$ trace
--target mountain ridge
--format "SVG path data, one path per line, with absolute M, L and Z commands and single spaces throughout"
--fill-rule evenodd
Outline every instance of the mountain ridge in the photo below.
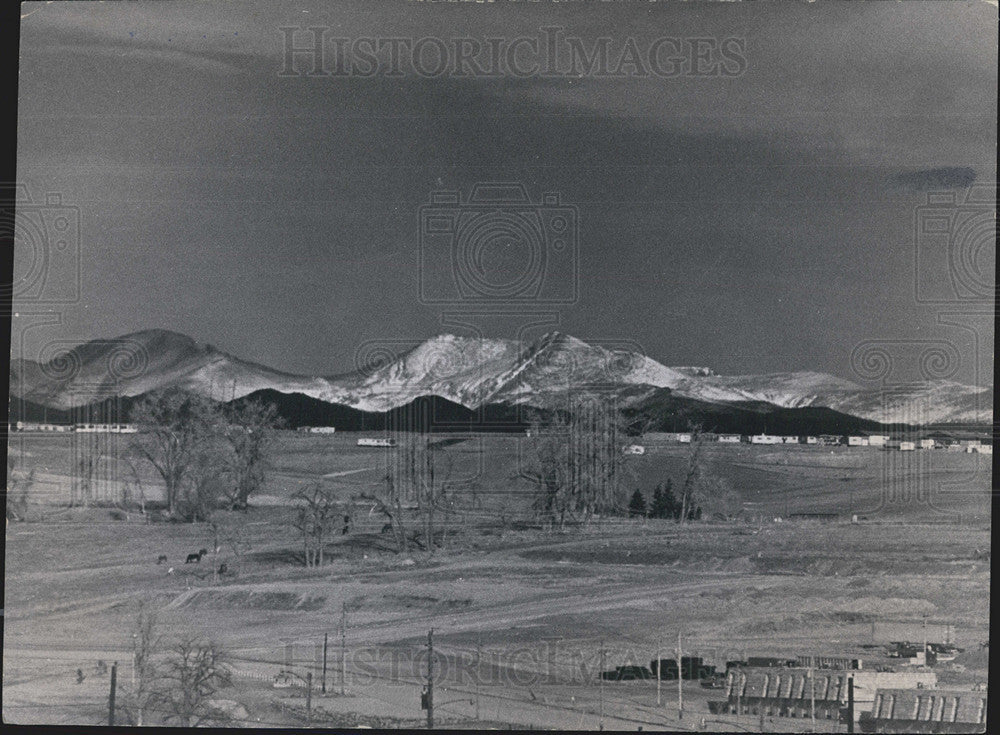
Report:
M 638 352 L 610 345 L 591 344 L 562 332 L 550 332 L 529 343 L 508 339 L 438 335 L 397 352 L 376 344 L 370 360 L 353 372 L 326 377 L 294 375 L 237 357 L 177 332 L 152 328 L 107 340 L 92 340 L 55 355 L 43 363 L 19 359 L 11 362 L 11 395 L 58 410 L 97 402 L 111 396 L 133 397 L 175 385 L 226 402 L 263 390 L 298 395 L 371 413 L 389 412 L 422 396 L 436 396 L 469 409 L 498 405 L 550 408 L 564 403 L 568 393 L 598 393 L 615 396 L 624 407 L 640 403 L 642 394 L 667 388 L 675 397 L 728 406 L 760 402 L 784 409 L 822 408 L 880 423 L 992 423 L 992 390 L 939 379 L 890 391 L 879 387 L 869 388 L 829 374 L 811 371 L 725 376 L 705 367 L 668 367 Z

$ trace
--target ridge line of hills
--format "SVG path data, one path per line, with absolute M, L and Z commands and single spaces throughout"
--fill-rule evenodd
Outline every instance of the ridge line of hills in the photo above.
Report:
M 372 349 L 356 354 L 357 371 L 333 376 L 298 376 L 242 359 L 178 333 L 165 330 L 147 330 L 108 340 L 93 340 L 56 355 L 45 364 L 17 358 L 11 365 L 12 422 L 16 403 L 19 414 L 67 410 L 115 399 L 133 399 L 154 390 L 176 385 L 224 402 L 256 396 L 278 405 L 291 423 L 302 424 L 295 416 L 339 416 L 345 423 L 361 425 L 420 401 L 465 425 L 476 412 L 497 417 L 523 414 L 523 409 L 559 410 L 571 395 L 599 395 L 614 399 L 626 413 L 640 414 L 667 428 L 683 417 L 707 419 L 706 424 L 748 426 L 774 422 L 853 426 L 889 424 L 992 424 L 993 390 L 938 379 L 891 390 L 865 387 L 821 372 L 795 372 L 723 377 L 704 367 L 668 367 L 640 353 L 614 345 L 591 344 L 559 332 L 548 333 L 528 345 L 512 340 L 441 335 L 421 342 L 367 345 Z M 770 416 L 762 423 L 756 417 Z

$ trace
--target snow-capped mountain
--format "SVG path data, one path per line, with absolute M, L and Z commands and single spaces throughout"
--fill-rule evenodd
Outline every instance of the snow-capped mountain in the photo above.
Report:
M 264 388 L 273 388 L 286 392 L 313 392 L 324 389 L 325 383 L 322 379 L 289 375 L 233 356 L 181 334 L 165 330 L 147 330 L 112 339 L 91 341 L 55 355 L 43 364 L 27 360 L 13 360 L 11 367 L 11 394 L 51 408 L 64 409 L 84 405 L 116 396 L 135 396 L 171 386 L 179 386 L 219 400 L 230 400 Z
M 820 407 L 884 423 L 988 423 L 992 421 L 992 390 L 945 381 L 932 381 L 891 391 L 863 386 L 823 373 L 797 372 L 742 376 L 722 376 L 705 367 L 669 367 L 636 352 L 593 345 L 565 334 L 549 333 L 529 345 L 513 340 L 440 335 L 349 374 L 329 377 L 295 376 L 238 358 L 177 333 L 152 329 L 115 339 L 87 342 L 42 364 L 18 359 L 12 363 L 11 395 L 52 408 L 65 409 L 98 401 L 113 395 L 134 397 L 156 389 L 180 386 L 220 400 L 232 400 L 264 389 L 300 395 L 369 412 L 385 412 L 426 396 L 437 396 L 470 409 L 490 404 L 552 407 L 563 404 L 568 393 L 579 392 L 612 394 L 626 406 L 637 403 L 657 389 L 669 389 L 672 395 L 713 404 L 763 403 L 790 409 Z

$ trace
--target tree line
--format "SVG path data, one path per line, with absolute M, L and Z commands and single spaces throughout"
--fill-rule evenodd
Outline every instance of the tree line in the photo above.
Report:
M 225 505 L 236 511 L 246 509 L 250 497 L 264 486 L 275 430 L 283 424 L 274 407 L 258 401 L 221 404 L 179 387 L 148 394 L 134 406 L 130 418 L 138 428 L 131 445 L 134 456 L 148 463 L 163 482 L 167 515 L 193 521 L 207 521 L 212 510 Z

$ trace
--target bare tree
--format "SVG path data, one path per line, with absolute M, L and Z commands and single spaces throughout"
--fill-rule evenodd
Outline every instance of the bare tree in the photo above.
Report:
M 701 517 L 703 511 L 726 517 L 730 517 L 738 512 L 740 507 L 738 495 L 728 482 L 714 471 L 705 449 L 705 436 L 701 424 L 691 424 L 689 429 L 692 436 L 691 446 L 684 479 L 680 489 L 678 523 L 683 524 Z
M 198 474 L 198 463 L 207 443 L 212 441 L 218 426 L 218 413 L 212 401 L 179 388 L 170 388 L 164 391 L 149 394 L 132 409 L 131 420 L 140 428 L 134 439 L 135 450 L 152 465 L 164 482 L 168 512 L 172 515 L 178 512 L 184 500 L 185 484 L 192 481 L 192 477 Z
M 14 452 L 8 449 L 8 466 L 6 492 L 6 520 L 23 521 L 27 518 L 29 490 L 34 481 L 34 469 L 30 470 L 26 475 L 17 468 Z
M 219 689 L 231 685 L 231 675 L 226 665 L 226 655 L 220 647 L 210 642 L 206 643 L 188 635 L 180 639 L 172 648 L 160 667 L 159 686 L 153 700 L 158 708 L 164 711 L 164 720 L 169 723 L 176 723 L 185 727 L 194 727 L 225 719 L 224 715 L 211 706 L 211 700 Z
M 227 486 L 225 480 L 225 456 L 219 444 L 208 438 L 192 453 L 188 471 L 181 485 L 178 505 L 183 515 L 193 522 L 208 520 L 227 493 Z
M 387 524 L 392 533 L 398 552 L 405 553 L 408 549 L 402 494 L 398 485 L 395 480 L 395 475 L 390 469 L 383 479 L 383 483 L 376 491 L 358 493 L 353 497 L 357 500 L 372 502 L 374 508 L 387 520 Z
M 283 424 L 274 406 L 257 400 L 239 404 L 231 404 L 223 411 L 226 421 L 224 434 L 229 446 L 228 469 L 232 482 L 228 497 L 233 509 L 241 510 L 247 507 L 249 497 L 264 485 L 276 428 Z
M 291 496 L 301 503 L 293 522 L 294 527 L 298 530 L 303 544 L 304 562 L 307 567 L 322 566 L 324 561 L 324 550 L 327 538 L 331 535 L 342 510 L 341 505 L 337 502 L 334 490 L 319 483 L 311 483 Z
M 528 464 L 526 474 L 538 487 L 535 509 L 547 520 L 563 529 L 567 520 L 589 521 L 594 515 L 610 512 L 624 512 L 627 505 L 623 496 L 624 451 L 627 434 L 625 422 L 613 401 L 605 397 L 588 395 L 575 399 L 566 413 L 555 413 L 547 417 L 535 414 L 530 423 L 531 440 L 527 442 Z
M 696 494 L 699 489 L 703 474 L 702 460 L 703 438 L 702 428 L 700 424 L 692 424 L 690 428 L 691 438 L 691 448 L 685 473 L 685 477 L 680 489 L 680 512 L 678 518 L 678 523 L 683 524 L 687 523 L 694 511 Z
M 134 686 L 125 702 L 125 708 L 136 726 L 143 726 L 145 714 L 154 703 L 157 696 L 158 672 L 153 659 L 161 650 L 162 638 L 159 633 L 159 625 L 156 611 L 148 600 L 140 599 L 132 630 L 132 644 L 134 675 Z

